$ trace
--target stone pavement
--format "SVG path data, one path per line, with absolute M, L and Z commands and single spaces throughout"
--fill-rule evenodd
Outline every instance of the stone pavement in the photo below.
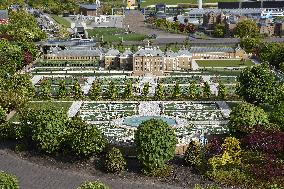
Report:
M 181 187 L 177 187 L 161 184 L 157 184 L 150 182 L 144 182 L 125 180 L 118 178 L 113 179 L 96 177 L 65 170 L 55 169 L 42 166 L 30 162 L 26 160 L 21 159 L 15 155 L 1 149 L 0 152 L 0 170 L 16 175 L 20 183 L 20 188 L 23 189 L 76 189 L 82 182 L 89 181 L 99 180 L 109 185 L 113 189 L 182 189 Z

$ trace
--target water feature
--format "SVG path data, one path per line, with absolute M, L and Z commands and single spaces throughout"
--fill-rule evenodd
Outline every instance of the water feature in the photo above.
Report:
M 123 120 L 123 124 L 127 126 L 136 127 L 138 127 L 142 122 L 152 119 L 160 119 L 167 123 L 171 126 L 173 126 L 177 124 L 176 120 L 172 118 L 160 116 L 131 116 L 133 117 L 126 118 Z

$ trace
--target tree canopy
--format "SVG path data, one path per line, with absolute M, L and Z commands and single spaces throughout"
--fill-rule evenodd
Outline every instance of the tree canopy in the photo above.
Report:
M 277 95 L 278 91 L 278 84 L 276 81 L 275 76 L 271 73 L 268 65 L 266 64 L 260 64 L 262 65 L 258 65 L 246 68 L 242 71 L 237 80 L 238 80 L 239 84 L 236 89 L 237 94 L 244 98 L 247 102 L 256 104 L 273 102 L 275 99 Z
M 236 27 L 235 31 L 235 35 L 240 38 L 253 38 L 259 36 L 259 29 L 255 21 L 248 19 L 249 20 L 244 20 L 239 22 Z

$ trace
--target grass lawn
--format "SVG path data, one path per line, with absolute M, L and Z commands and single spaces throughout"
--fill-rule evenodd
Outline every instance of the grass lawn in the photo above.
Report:
M 148 6 L 150 5 L 154 5 L 160 3 L 164 3 L 170 5 L 175 5 L 181 3 L 187 3 L 196 4 L 198 3 L 197 0 L 142 0 L 142 7 Z M 235 0 L 203 0 L 203 3 L 215 3 L 220 1 L 223 2 L 230 2 Z
M 65 27 L 69 28 L 71 25 L 71 23 L 62 17 L 57 15 L 51 14 L 51 17 L 59 24 L 60 24 Z
M 50 101 L 45 101 L 43 102 L 28 102 L 28 107 L 35 108 L 45 109 L 50 107 L 55 108 L 60 108 L 58 109 L 62 108 L 67 114 L 67 112 L 71 106 L 73 102 L 72 101 L 66 102 Z M 17 122 L 19 119 L 19 114 L 17 113 L 8 121 L 13 122 Z
M 201 67 L 236 67 L 247 66 L 251 66 L 255 64 L 250 60 L 246 60 L 248 61 L 243 62 L 240 60 L 196 60 L 196 61 L 200 68 Z
M 94 28 L 96 29 L 91 29 L 87 30 L 89 37 L 94 37 L 95 39 L 99 41 L 101 40 L 101 36 L 103 36 L 104 41 L 107 42 L 119 42 L 123 38 L 124 41 L 141 41 L 145 39 L 145 35 L 133 33 L 127 34 L 123 33 L 125 32 L 125 30 L 116 28 Z

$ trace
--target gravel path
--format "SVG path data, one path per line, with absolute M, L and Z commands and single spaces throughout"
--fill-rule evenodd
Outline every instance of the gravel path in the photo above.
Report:
M 19 158 L 13 154 L 11 154 L 5 150 L 0 150 L 0 170 L 11 173 L 17 176 L 20 183 L 20 188 L 23 189 L 76 189 L 82 182 L 86 181 L 95 180 L 99 180 L 103 182 L 108 184 L 112 189 L 183 189 L 180 187 L 176 187 L 167 185 L 163 185 L 152 183 L 138 182 L 127 180 L 117 179 L 97 178 L 93 176 L 86 175 L 70 171 L 50 168 L 38 165 Z

